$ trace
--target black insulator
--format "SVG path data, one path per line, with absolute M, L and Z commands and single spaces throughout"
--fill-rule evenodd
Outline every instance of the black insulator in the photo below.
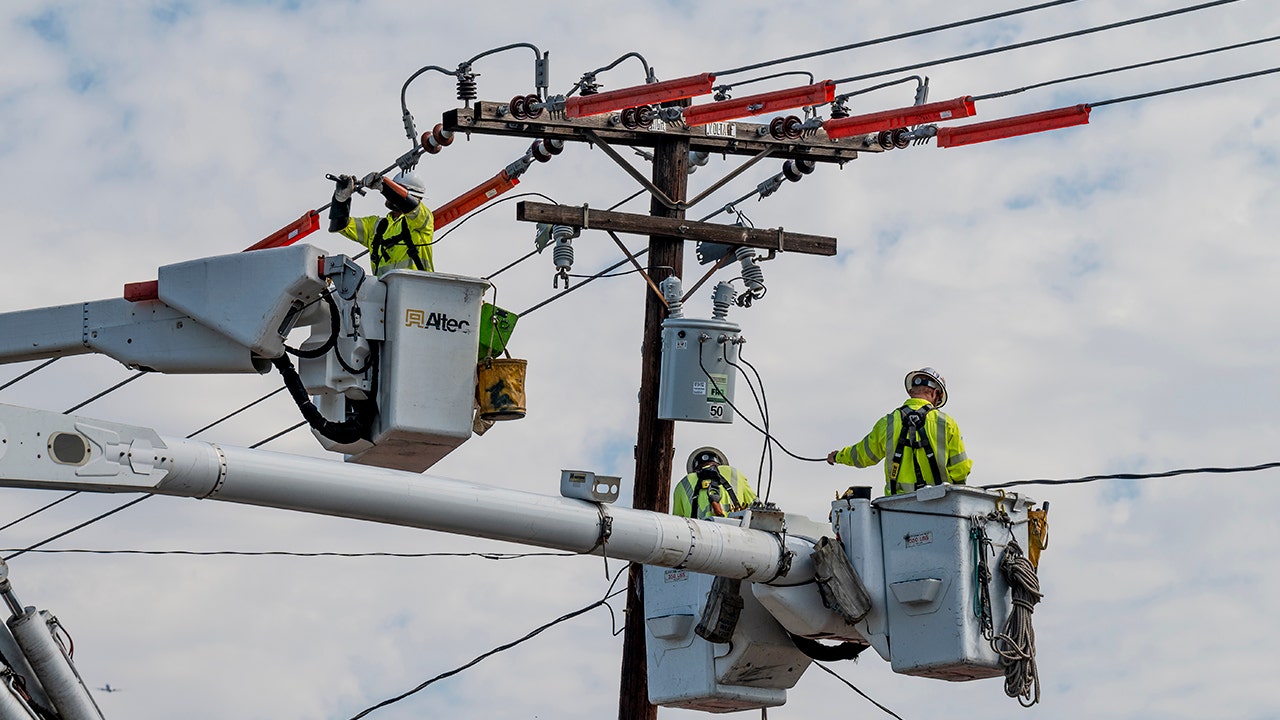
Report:
M 535 94 L 524 95 L 524 105 L 525 113 L 528 119 L 535 119 L 539 117 L 543 114 L 543 108 L 539 106 L 540 100 L 539 96 Z
M 636 121 L 639 126 L 646 128 L 652 127 L 651 126 L 657 115 L 656 111 L 651 106 L 644 106 L 636 108 Z
M 637 117 L 636 116 L 637 112 L 636 108 L 626 108 L 621 111 L 620 115 L 623 126 L 628 129 L 636 129 L 638 125 Z
M 891 149 L 895 147 L 893 140 L 892 133 L 888 130 L 877 133 L 876 142 L 882 149 L 887 150 Z
M 784 138 L 785 133 L 783 125 L 785 119 L 782 117 L 778 117 L 769 122 L 769 132 L 772 137 L 780 140 Z
M 783 173 L 787 180 L 794 182 L 798 182 L 806 173 L 801 170 L 797 165 L 797 161 L 789 160 L 784 163 L 783 169 Z
M 441 123 L 437 123 L 431 132 L 431 137 L 441 146 L 447 146 L 451 145 L 454 139 L 454 133 L 445 129 Z
M 457 84 L 457 95 L 458 99 L 465 102 L 469 102 L 478 98 L 478 86 L 473 75 L 463 75 L 458 77 Z
M 549 161 L 553 154 L 549 149 L 545 141 L 540 139 L 534 141 L 530 148 L 530 153 L 536 161 L 544 163 Z
M 784 120 L 782 127 L 785 137 L 789 139 L 799 139 L 802 135 L 802 122 L 797 116 L 787 116 Z
M 509 104 L 509 110 L 512 116 L 518 119 L 527 119 L 528 115 L 526 105 L 527 100 L 525 96 L 522 95 L 513 97 Z
M 552 155 L 558 155 L 563 152 L 565 145 L 563 140 L 556 138 L 544 138 L 542 142 L 547 151 Z
M 906 149 L 911 143 L 910 131 L 906 128 L 899 128 L 892 131 L 891 135 L 892 137 L 893 146 L 900 149 Z

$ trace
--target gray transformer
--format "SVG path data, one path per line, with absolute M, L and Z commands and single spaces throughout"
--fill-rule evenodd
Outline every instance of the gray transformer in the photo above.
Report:
M 733 407 L 740 326 L 727 320 L 669 317 L 663 324 L 658 415 L 659 419 L 715 423 L 732 423 Z

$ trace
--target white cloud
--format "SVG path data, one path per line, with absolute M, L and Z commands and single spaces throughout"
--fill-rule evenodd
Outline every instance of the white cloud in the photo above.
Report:
M 762 372 L 775 435 L 795 454 L 813 458 L 857 439 L 901 399 L 901 374 L 925 363 L 943 370 L 975 466 L 974 483 L 1274 461 L 1277 335 L 1273 328 L 1279 96 L 1276 75 L 1093 110 L 1089 126 L 939 152 L 933 145 L 862 156 L 738 207 L 757 225 L 838 237 L 841 254 L 829 259 L 787 254 L 763 265 L 770 294 L 750 309 L 732 311 L 748 340 L 744 356 Z M 330 198 L 325 173 L 379 170 L 407 149 L 398 106 L 404 79 L 425 64 L 448 68 L 502 44 L 529 42 L 551 53 L 552 92 L 568 90 L 581 74 L 637 50 L 663 79 L 736 67 L 1005 9 L 1006 2 L 845 5 L 818 2 L 586 3 L 117 3 L 19 1 L 0 9 L 0 207 L 9 259 L 0 312 L 119 296 L 123 283 L 154 278 L 158 265 L 240 250 Z M 13 560 L 10 575 L 22 601 L 53 610 L 77 639 L 77 665 L 91 684 L 126 688 L 99 698 L 107 718 L 348 717 L 601 596 L 608 585 L 599 558 L 461 559 L 211 558 L 31 554 Z M 1280 630 L 1265 604 L 1280 588 L 1265 568 L 1276 542 L 1274 472 L 1028 489 L 1053 507 L 1042 578 L 1047 597 L 1035 612 L 1044 703 L 1022 712 L 994 681 L 951 685 L 895 675 L 875 656 L 836 669 L 905 718 L 952 711 L 1027 717 L 1268 717 L 1280 699 L 1264 676 Z M 431 473 L 554 495 L 561 467 L 587 467 L 631 481 L 643 283 L 633 275 L 598 281 L 520 320 L 513 352 L 529 360 L 529 417 L 467 442 Z M 620 643 L 600 608 L 371 717 L 592 718 L 615 715 Z M 433 552 L 521 549 L 508 544 L 212 502 L 154 498 L 57 542 L 59 548 Z M 987 93 L 1276 34 L 1280 21 L 1265 3 L 1238 3 L 1132 28 L 912 72 L 930 75 L 933 99 Z M 974 27 L 790 63 L 821 78 L 842 78 L 1171 9 L 1155 0 L 1124 4 L 1075 3 Z M 181 437 L 279 387 L 273 376 L 144 377 L 80 411 Z M 979 102 L 975 122 L 1154 90 L 1270 67 L 1275 50 L 1266 45 Z M 435 248 L 439 270 L 485 276 L 532 250 L 533 231 L 506 202 L 467 221 Z M 636 189 L 601 150 L 574 144 L 552 162 L 530 168 L 516 192 L 541 192 L 561 203 L 608 207 Z M 61 412 L 132 374 L 111 360 L 69 357 L 0 393 L 0 401 Z M 473 135 L 419 165 L 436 205 L 487 179 L 526 150 L 528 140 Z M 775 450 L 771 500 L 817 520 L 847 484 L 881 485 L 880 473 L 798 462 Z M 810 671 L 771 718 L 814 717 L 838 706 L 870 717 L 879 712 L 824 673 Z M 23 548 L 131 498 L 81 495 L 4 532 L 0 545 Z M 676 427 L 676 465 L 697 445 L 718 444 L 752 477 L 758 474 L 760 435 L 744 424 Z M 208 441 L 249 446 L 299 420 L 283 393 L 199 436 Z M 519 47 L 476 62 L 482 100 L 533 92 L 533 52 Z M 497 277 L 501 306 L 530 308 L 552 293 L 552 260 L 543 254 Z M 426 72 L 405 91 L 420 133 L 457 105 L 453 79 Z M 579 238 L 574 272 L 589 274 L 621 258 L 606 235 Z M 766 161 L 689 213 L 700 217 L 749 191 L 780 164 Z M 3 490 L 5 523 L 58 497 L 33 490 Z M 855 97 L 855 113 L 910 104 L 911 84 Z M 601 76 L 607 90 L 641 82 L 641 64 L 631 59 Z M 267 446 L 279 452 L 322 454 L 309 434 L 299 430 Z M 694 195 L 737 164 L 716 157 L 690 179 Z M 356 245 L 318 233 L 317 246 L 354 255 Z M 695 316 L 710 313 L 708 286 L 686 306 Z M 685 277 L 702 276 L 689 247 Z M 777 68 L 721 77 L 739 82 Z

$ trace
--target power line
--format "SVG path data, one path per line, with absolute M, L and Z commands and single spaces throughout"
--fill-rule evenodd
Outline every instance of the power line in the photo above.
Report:
M 1101 76 L 1118 72 L 1153 66 L 1170 62 L 1213 54 L 1226 51 L 1280 40 L 1280 35 L 1270 37 L 1166 58 L 1088 73 L 1038 83 L 1014 89 L 977 96 L 973 96 L 972 100 L 979 101 L 1005 97 L 1030 90 L 1067 82 Z
M 145 494 L 112 510 L 106 512 L 37 543 L 7 555 L 3 559 L 7 561 L 33 550 L 116 513 L 152 497 L 150 494 Z
M 288 428 L 278 432 L 260 441 L 249 446 L 251 449 L 255 449 L 297 429 L 307 424 L 308 423 L 304 420 Z
M 1257 465 L 1234 467 L 1210 467 L 1188 468 L 1152 473 L 1122 473 L 1102 475 L 1096 475 L 1067 479 L 1042 479 L 1020 480 L 981 486 L 982 489 L 997 489 L 1027 485 L 1058 485 L 1079 484 L 1103 480 L 1120 479 L 1136 480 L 1161 478 L 1192 474 L 1228 474 L 1252 472 L 1270 469 L 1280 468 L 1280 462 L 1269 462 Z
M 4 525 L 0 527 L 0 532 L 57 505 L 65 501 L 78 494 L 79 490 L 68 494 L 42 507 Z
M 278 388 L 211 423 L 187 435 L 186 438 L 190 439 L 199 434 L 219 424 L 285 390 L 285 387 Z
M 0 386 L 0 392 L 35 373 L 47 367 L 58 360 L 60 357 L 54 357 L 27 371 L 19 375 L 11 380 Z
M 624 565 L 615 575 L 605 595 L 599 600 L 566 614 L 531 631 L 519 639 L 497 647 L 480 655 L 463 665 L 438 675 L 422 683 L 409 691 L 383 701 L 364 710 L 354 716 L 349 720 L 358 720 L 381 708 L 398 702 L 424 689 L 434 683 L 460 673 L 474 666 L 489 657 L 512 648 L 540 634 L 551 627 L 582 615 L 602 605 L 606 606 L 611 598 L 626 591 L 625 587 L 614 592 L 613 588 L 621 574 L 628 566 Z
M 74 406 L 62 412 L 62 414 L 69 414 L 84 407 L 89 404 L 134 381 L 146 374 L 148 371 L 139 371 L 134 375 Z
M 1089 103 L 1090 107 L 1097 107 L 1153 97 L 1189 90 L 1201 88 L 1280 72 L 1280 67 L 1274 67 L 1268 69 L 1254 72 L 1171 88 L 1116 98 L 1097 102 Z
M 345 552 L 257 551 L 225 551 L 102 549 L 37 549 L 33 547 L 21 550 L 22 552 L 54 554 L 133 555 L 156 556 L 192 556 L 201 557 L 224 556 L 251 557 L 298 557 L 317 558 L 321 557 L 356 558 L 382 557 L 419 559 L 424 558 L 474 558 L 497 561 L 521 559 L 536 557 L 578 557 L 579 553 L 559 552 L 496 553 L 472 552 L 433 552 L 419 553 L 397 552 Z M 0 549 L 0 552 L 13 552 L 17 549 Z
M 1240 0 L 1213 0 L 1213 1 L 1159 13 L 1041 38 L 953 56 L 845 78 L 833 81 L 837 84 L 859 81 L 912 70 L 940 65 L 1009 51 L 1105 31 L 1196 11 L 1217 6 L 1236 2 Z
M 899 720 L 903 720 L 899 715 L 873 699 L 855 686 L 846 679 L 820 662 L 814 662 L 813 664 L 839 680 L 859 695 L 889 715 Z
M 1055 0 L 1055 1 L 945 24 L 930 27 L 822 50 L 805 53 L 713 73 L 719 77 L 761 68 L 870 46 L 960 27 L 1070 3 L 1077 0 Z

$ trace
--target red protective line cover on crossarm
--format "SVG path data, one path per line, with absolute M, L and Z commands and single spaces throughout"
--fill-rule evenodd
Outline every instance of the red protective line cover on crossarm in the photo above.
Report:
M 1074 106 L 957 127 L 939 128 L 937 134 L 938 147 L 954 147 L 1085 124 L 1089 121 L 1090 106 L 1085 103 Z
M 683 110 L 683 117 L 686 125 L 696 126 L 748 116 L 777 112 L 794 108 L 830 102 L 834 99 L 835 83 L 830 80 L 826 80 L 809 85 L 688 107 Z
M 317 211 L 311 209 L 299 219 L 289 224 L 255 244 L 245 249 L 245 252 L 291 245 L 319 228 L 319 216 Z
M 434 229 L 438 230 L 464 215 L 479 207 L 498 195 L 507 192 L 519 183 L 519 179 L 510 177 L 505 169 L 490 179 L 445 204 L 433 212 Z
M 831 119 L 823 123 L 823 128 L 832 139 L 854 136 L 926 123 L 970 117 L 975 114 L 975 102 L 971 96 L 964 96 L 956 99 L 842 118 Z
M 572 118 L 595 115 L 636 106 L 647 105 L 684 99 L 710 93 L 716 76 L 705 72 L 703 74 L 589 95 L 581 95 L 569 98 L 565 101 L 565 117 Z

